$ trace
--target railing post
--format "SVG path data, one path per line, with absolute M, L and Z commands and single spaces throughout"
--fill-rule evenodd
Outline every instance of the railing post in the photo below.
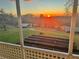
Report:
M 24 48 L 23 49 L 24 45 L 24 40 L 23 35 L 22 22 L 21 17 L 20 4 L 20 0 L 16 0 L 16 7 L 18 20 L 19 32 L 20 38 L 20 42 L 21 46 L 22 54 L 23 59 L 25 59 L 25 55 Z
M 77 16 L 77 12 L 78 4 L 78 0 L 74 0 L 73 3 L 73 9 L 72 13 L 71 22 L 70 35 L 70 36 L 69 40 L 70 38 L 69 43 L 69 48 L 68 52 L 70 57 L 71 57 L 73 52 L 73 48 L 74 38 L 76 25 Z M 72 58 L 68 58 L 70 59 Z

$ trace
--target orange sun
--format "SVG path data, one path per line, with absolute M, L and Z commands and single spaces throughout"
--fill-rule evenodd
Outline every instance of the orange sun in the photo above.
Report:
M 47 17 L 52 17 L 49 15 L 47 15 Z

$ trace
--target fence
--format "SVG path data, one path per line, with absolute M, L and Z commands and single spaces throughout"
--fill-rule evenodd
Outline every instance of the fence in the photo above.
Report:
M 8 43 L 0 42 L 0 59 L 23 59 L 22 51 L 20 50 L 24 49 L 25 55 L 25 59 L 70 59 L 68 57 L 68 53 L 61 52 L 48 50 L 39 48 L 32 47 L 26 46 L 25 45 L 22 49 L 20 45 L 12 44 Z M 78 55 L 74 55 L 73 53 L 72 59 L 79 59 L 79 56 Z

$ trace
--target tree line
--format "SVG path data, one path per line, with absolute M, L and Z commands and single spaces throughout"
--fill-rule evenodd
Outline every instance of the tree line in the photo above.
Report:
M 2 8 L 0 11 L 0 29 L 6 31 L 7 31 L 8 27 L 8 26 L 12 26 L 16 27 L 18 23 L 17 21 L 17 17 L 16 17 L 11 14 L 5 13 L 5 12 Z

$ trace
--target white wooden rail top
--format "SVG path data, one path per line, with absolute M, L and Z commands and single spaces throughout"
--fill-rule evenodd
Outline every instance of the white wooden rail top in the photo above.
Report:
M 69 59 L 68 56 L 69 56 L 68 53 L 56 51 L 49 50 L 45 49 L 38 48 L 26 46 L 25 45 L 22 49 L 20 45 L 13 44 L 9 43 L 0 42 L 0 59 L 23 59 L 22 50 L 23 49 L 24 49 L 25 55 L 25 59 Z M 79 59 L 79 55 L 77 55 L 73 54 L 72 59 Z

